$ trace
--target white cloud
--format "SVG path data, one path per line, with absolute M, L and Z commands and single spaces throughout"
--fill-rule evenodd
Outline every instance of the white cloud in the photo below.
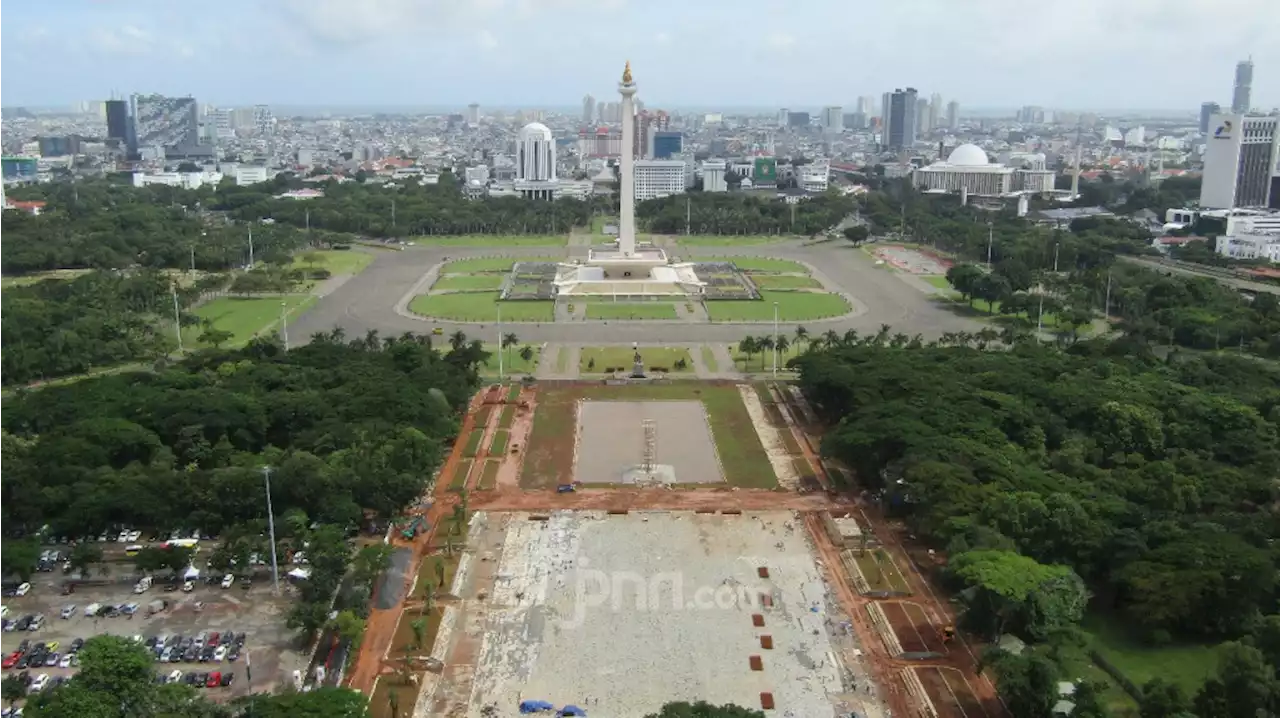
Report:
M 153 48 L 153 41 L 149 33 L 133 25 L 126 25 L 116 29 L 99 27 L 94 29 L 90 36 L 90 46 L 100 53 L 112 55 L 143 55 L 149 53 Z
M 769 47 L 778 50 L 785 50 L 790 48 L 796 43 L 796 39 L 794 35 L 788 33 L 776 32 L 769 35 L 766 41 Z
M 499 43 L 496 37 L 489 30 L 482 30 L 477 33 L 476 38 L 477 45 L 482 49 L 487 50 L 492 50 L 497 48 Z
M 671 36 L 666 32 L 658 32 L 654 37 L 654 42 L 659 45 L 668 45 L 671 41 Z
M 436 31 L 461 24 L 470 19 L 484 17 L 501 8 L 503 0 L 479 0 L 475 2 L 456 2 L 451 0 L 302 0 L 288 0 L 281 6 L 291 29 L 299 31 L 312 43 L 324 45 L 355 46 L 387 39 Z

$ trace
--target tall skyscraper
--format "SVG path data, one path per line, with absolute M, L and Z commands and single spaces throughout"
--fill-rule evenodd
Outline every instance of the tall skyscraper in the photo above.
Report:
M 929 101 L 923 98 L 918 98 L 916 104 L 916 126 L 918 135 L 925 135 L 932 129 L 928 123 L 930 114 Z
M 834 133 L 838 133 L 842 132 L 844 128 L 843 115 L 843 108 L 839 106 L 829 106 L 822 109 L 822 125 L 827 132 Z
M 588 94 L 583 97 L 582 112 L 582 122 L 585 124 L 590 124 L 594 122 L 596 107 L 596 103 L 595 99 L 592 95 Z
M 478 125 L 480 115 L 479 110 L 480 106 L 476 103 L 472 103 L 468 105 L 466 116 L 467 123 L 471 125 Z
M 882 144 L 885 148 L 896 150 L 909 149 L 914 146 L 917 134 L 917 118 L 919 111 L 916 88 L 909 88 L 904 89 L 896 89 L 891 93 L 885 93 L 884 98 L 885 109 L 882 114 L 884 121 Z
M 1275 171 L 1277 153 L 1280 149 L 1280 132 L 1277 127 L 1278 116 L 1249 116 L 1233 113 L 1211 115 L 1206 143 L 1200 201 L 1201 207 L 1208 209 L 1228 209 L 1240 207 L 1267 207 L 1270 201 L 1271 179 Z
M 858 98 L 855 104 L 855 113 L 871 114 L 870 102 L 871 103 L 870 98 L 864 96 Z
M 1221 108 L 1219 104 L 1215 102 L 1205 102 L 1201 104 L 1199 119 L 1199 130 L 1202 134 L 1208 132 L 1210 120 L 1212 116 L 1221 112 Z
M 780 127 L 787 127 L 791 113 L 788 108 L 781 108 L 778 113 L 777 126 Z
M 939 93 L 933 93 L 930 98 L 929 105 L 928 127 L 932 131 L 940 128 L 941 114 L 943 110 L 942 97 Z
M 113 140 L 117 140 L 122 146 L 131 147 L 130 116 L 128 102 L 124 100 L 107 100 L 106 104 L 107 138 Z
M 275 124 L 274 118 L 272 113 L 267 105 L 256 105 L 254 108 L 254 122 L 257 132 L 264 134 L 272 134 Z
M 534 122 L 523 127 L 517 134 L 516 147 L 516 172 L 515 188 L 522 196 L 532 199 L 554 199 L 557 181 L 555 141 L 551 130 L 541 123 Z
M 1232 111 L 1235 115 L 1248 113 L 1251 107 L 1251 88 L 1254 65 L 1251 58 L 1236 64 L 1235 79 L 1232 100 Z
M 959 115 L 959 105 L 958 101 L 952 100 L 947 105 L 947 126 L 949 130 L 954 130 L 958 129 Z

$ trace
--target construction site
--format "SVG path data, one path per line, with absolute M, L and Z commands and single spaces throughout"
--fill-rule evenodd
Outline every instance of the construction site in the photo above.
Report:
M 939 558 L 912 545 L 904 530 L 861 499 L 851 472 L 818 458 L 821 428 L 796 387 L 780 383 L 685 382 L 649 385 L 573 382 L 491 386 L 474 397 L 454 447 L 430 491 L 388 536 L 395 550 L 392 567 L 377 588 L 364 638 L 343 683 L 370 695 L 373 716 L 512 716 L 547 709 L 569 715 L 643 716 L 678 700 L 730 703 L 780 716 L 921 716 L 998 718 L 1007 715 L 989 680 L 976 672 L 976 650 L 954 629 L 953 607 L 924 578 Z

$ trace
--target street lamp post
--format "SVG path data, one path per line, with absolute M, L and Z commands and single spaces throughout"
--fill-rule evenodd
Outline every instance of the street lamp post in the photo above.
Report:
M 501 308 L 499 304 L 496 308 L 497 312 L 498 351 L 499 357 L 499 373 L 500 383 L 504 380 L 503 344 L 503 337 L 501 323 Z
M 289 348 L 289 343 L 287 329 L 287 315 L 286 310 L 287 306 L 287 302 L 282 301 L 281 304 L 280 316 L 281 334 L 283 345 L 286 352 Z
M 271 499 L 270 474 L 272 470 L 270 466 L 262 466 L 262 472 L 264 476 L 267 508 L 270 546 L 271 550 L 273 589 L 275 594 L 279 596 L 279 588 L 277 554 L 275 529 L 274 528 L 274 517 Z
M 175 331 L 177 342 L 177 348 L 180 355 L 183 351 L 183 341 L 181 333 L 181 327 L 179 306 L 178 297 L 176 291 L 176 287 L 171 287 L 174 311 Z
M 777 379 L 778 365 L 778 349 L 777 345 L 779 335 L 778 331 L 779 313 L 779 305 L 777 301 L 773 302 L 774 315 L 773 348 L 773 361 L 772 374 L 774 379 Z

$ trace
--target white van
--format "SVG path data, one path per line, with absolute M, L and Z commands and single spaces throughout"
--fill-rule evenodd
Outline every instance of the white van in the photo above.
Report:
M 95 617 L 98 612 L 101 608 L 101 604 L 94 602 L 85 607 L 84 612 L 84 616 L 90 618 Z
M 149 576 L 145 576 L 134 586 L 134 594 L 140 594 L 146 592 L 152 585 L 153 579 Z

